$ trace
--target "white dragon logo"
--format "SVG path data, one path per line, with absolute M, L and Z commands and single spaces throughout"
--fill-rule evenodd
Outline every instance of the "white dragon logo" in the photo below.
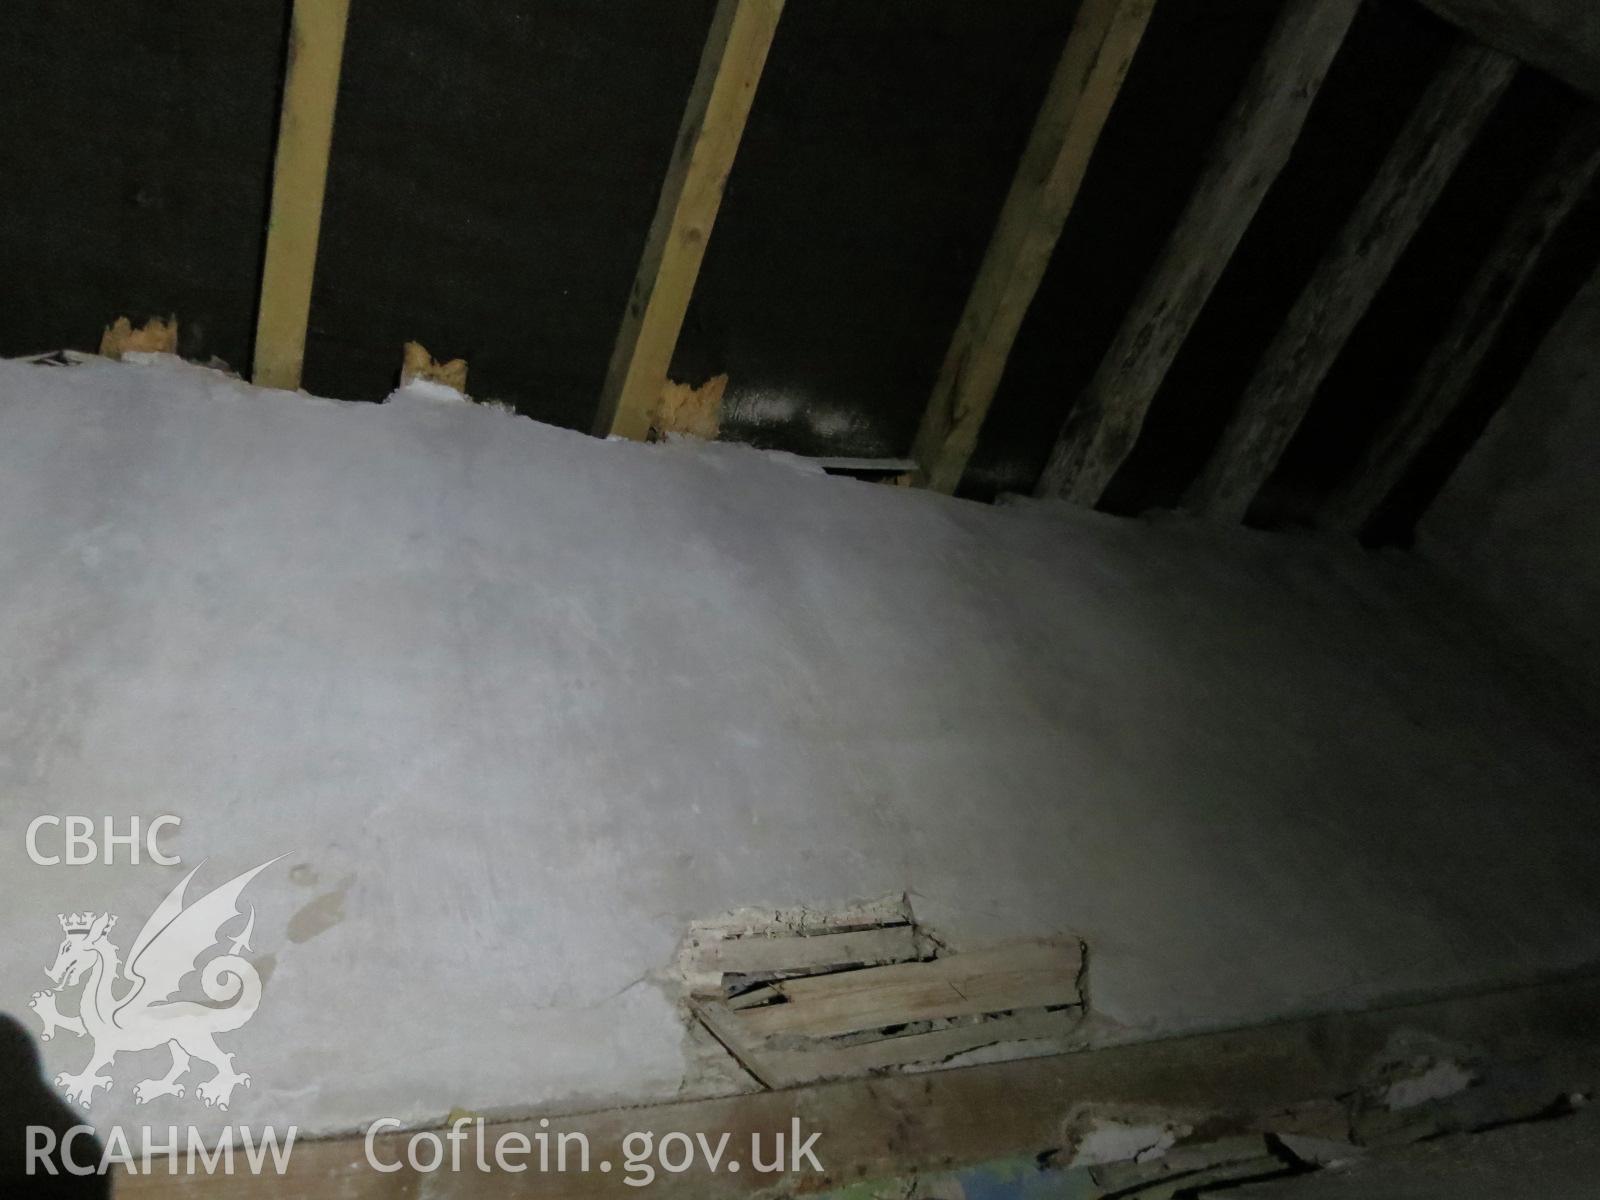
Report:
M 112 1077 L 100 1073 L 120 1054 L 170 1046 L 173 1064 L 165 1076 L 141 1081 L 133 1091 L 139 1105 L 163 1095 L 185 1096 L 185 1086 L 179 1082 L 195 1057 L 215 1068 L 215 1075 L 195 1086 L 196 1097 L 225 1111 L 236 1087 L 249 1085 L 250 1076 L 233 1070 L 233 1055 L 218 1048 L 213 1036 L 242 1027 L 257 1011 L 262 982 L 253 964 L 241 957 L 253 932 L 255 909 L 226 952 L 209 959 L 201 974 L 201 989 L 215 1005 L 171 999 L 208 949 L 222 944 L 221 927 L 242 914 L 237 904 L 241 891 L 276 858 L 228 881 L 185 908 L 183 895 L 198 866 L 161 901 L 134 941 L 125 966 L 108 934 L 118 919 L 107 913 L 76 913 L 59 917 L 65 936 L 48 976 L 57 989 L 34 993 L 29 1005 L 44 1021 L 43 1040 L 50 1040 L 58 1029 L 93 1038 L 93 1054 L 81 1074 L 61 1073 L 54 1078 L 69 1100 L 88 1109 L 95 1090 L 112 1088 Z M 56 996 L 85 979 L 77 1016 L 63 1015 L 57 1008 Z

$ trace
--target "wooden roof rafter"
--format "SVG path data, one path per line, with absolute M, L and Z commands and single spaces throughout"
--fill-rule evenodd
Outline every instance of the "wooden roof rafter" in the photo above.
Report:
M 286 71 L 271 193 L 271 205 L 255 335 L 252 381 L 261 386 L 294 389 L 300 386 L 348 14 L 350 0 L 295 0 L 292 11 Z
M 1223 521 L 1241 520 L 1300 425 L 1329 370 L 1513 78 L 1518 64 L 1494 49 L 1463 41 L 1455 46 L 1400 131 L 1375 176 L 1268 347 L 1209 461 L 1186 495 L 1185 505 L 1193 512 Z
M 643 441 L 667 378 L 671 360 L 754 97 L 784 6 L 784 0 L 719 0 L 711 25 L 612 355 L 592 430 L 600 437 L 615 435 Z
M 1532 181 L 1453 310 L 1445 330 L 1350 476 L 1322 506 L 1316 522 L 1323 527 L 1358 535 L 1367 527 L 1415 460 L 1463 402 L 1514 306 L 1525 292 L 1554 235 L 1570 215 L 1600 172 L 1600 117 L 1588 111 L 1576 119 L 1539 175 Z
M 1064 496 L 1084 505 L 1095 505 L 1130 452 L 1158 390 L 1269 189 L 1287 163 L 1323 81 L 1357 11 L 1360 0 L 1293 0 L 1285 7 L 1219 135 L 1190 200 L 1087 388 L 1075 401 L 1034 491 L 1041 496 Z
M 1095 148 L 1151 16 L 1155 0 L 1084 0 L 1063 50 L 920 423 L 911 455 L 918 463 L 917 482 L 937 492 L 955 492 L 1000 383 L 1009 354 L 1086 175 Z

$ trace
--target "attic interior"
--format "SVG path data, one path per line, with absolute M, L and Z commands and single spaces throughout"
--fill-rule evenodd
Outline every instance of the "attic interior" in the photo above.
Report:
M 17 0 L 0 51 L 0 120 L 15 169 L 0 176 L 0 575 L 9 585 L 0 617 L 0 1194 L 105 1196 L 1066 1198 L 1592 1196 L 1600 1033 L 1600 746 L 1600 21 L 1582 0 L 501 0 L 457 7 L 390 0 L 72 6 Z

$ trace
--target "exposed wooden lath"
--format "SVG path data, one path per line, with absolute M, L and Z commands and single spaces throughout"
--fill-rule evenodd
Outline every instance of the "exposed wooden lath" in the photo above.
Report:
M 775 1088 L 894 1067 L 938 1062 L 976 1048 L 1047 1042 L 1059 1049 L 1083 1021 L 1083 947 L 1075 938 L 1019 942 L 936 958 L 912 959 L 921 949 L 916 938 L 878 930 L 874 941 L 850 951 L 890 962 L 794 975 L 791 970 L 804 956 L 827 968 L 838 962 L 837 951 L 805 944 L 864 937 L 857 933 L 808 938 L 749 939 L 763 954 L 756 962 L 785 976 L 728 997 L 699 997 L 691 1006 L 704 1024 L 759 1081 Z M 781 956 L 785 950 L 795 956 L 793 965 Z M 739 941 L 721 944 L 737 950 Z
M 1334 361 L 1514 75 L 1516 62 L 1487 47 L 1458 43 L 1405 124 L 1371 184 L 1305 288 L 1260 363 L 1209 462 L 1188 493 L 1185 504 L 1194 511 L 1222 520 L 1241 520 L 1298 427 Z
M 1149 20 L 1155 0 L 1084 0 L 1051 82 L 916 435 L 912 456 L 920 465 L 920 483 L 934 490 L 952 494 L 958 486 L 1000 382 L 1007 358 L 1080 189 L 1096 145 Z
M 705 941 L 697 956 L 696 970 L 714 976 L 753 976 L 830 971 L 847 967 L 919 960 L 926 957 L 923 935 L 910 920 L 893 924 L 870 925 L 863 928 L 805 934 L 753 935 Z
M 1317 519 L 1320 526 L 1357 534 L 1369 523 L 1409 466 L 1462 402 L 1514 305 L 1522 295 L 1555 231 L 1561 226 L 1600 171 L 1600 118 L 1586 111 L 1557 148 L 1545 170 L 1531 185 L 1454 309 L 1449 324 L 1401 400 L 1342 487 L 1326 501 Z
M 252 380 L 257 385 L 293 389 L 299 386 L 302 368 L 348 12 L 349 0 L 295 0 L 273 179 L 271 208 L 256 328 Z
M 1131 450 L 1162 381 L 1270 187 L 1287 162 L 1314 99 L 1359 6 L 1359 0 L 1294 0 L 1285 8 L 1231 115 L 1222 129 L 1195 192 L 1088 387 L 1073 406 L 1035 491 L 1040 496 L 1065 496 L 1088 506 L 1098 503 L 1113 475 Z
M 644 440 L 666 383 L 671 359 L 759 81 L 782 12 L 784 0 L 719 0 L 639 267 L 610 362 L 595 418 L 594 433 Z

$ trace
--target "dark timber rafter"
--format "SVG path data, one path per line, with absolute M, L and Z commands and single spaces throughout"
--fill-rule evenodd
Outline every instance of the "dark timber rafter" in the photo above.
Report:
M 1600 100 L 1600 11 L 1591 0 L 1420 0 L 1423 5 L 1468 32 L 1477 39 L 1562 80 L 1593 99 Z
M 1514 75 L 1516 62 L 1496 51 L 1463 41 L 1455 47 L 1401 130 L 1374 179 L 1301 294 L 1261 361 L 1212 457 L 1185 499 L 1189 509 L 1222 520 L 1240 520 L 1288 445 L 1332 365 Z
M 1313 101 L 1359 6 L 1359 0 L 1292 0 L 1283 11 L 1239 99 L 1221 131 L 1196 190 L 1088 387 L 1075 403 L 1036 490 L 1038 495 L 1060 495 L 1094 506 L 1131 449 L 1158 389 L 1268 190 L 1288 160 Z
M 1360 533 L 1404 475 L 1406 469 L 1459 406 L 1510 312 L 1523 292 L 1554 232 L 1561 226 L 1600 171 L 1600 119 L 1588 111 L 1578 119 L 1526 193 L 1455 308 L 1447 328 L 1402 399 L 1346 484 L 1325 503 L 1318 524 L 1350 533 Z

